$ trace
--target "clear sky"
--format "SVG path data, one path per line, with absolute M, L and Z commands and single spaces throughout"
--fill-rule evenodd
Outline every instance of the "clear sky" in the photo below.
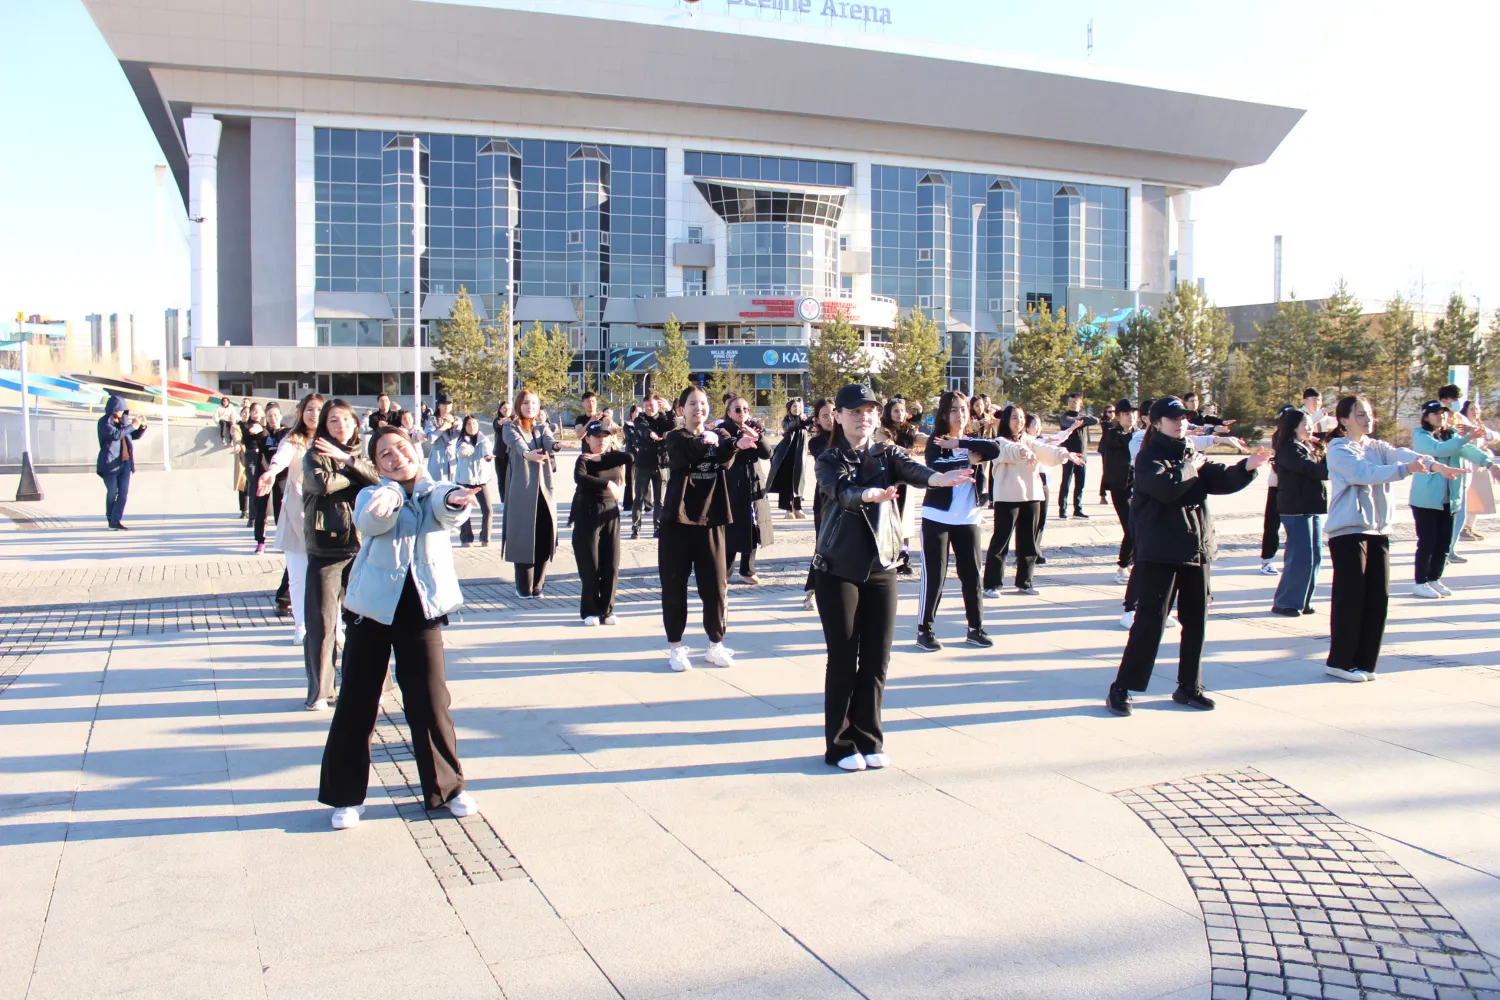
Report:
M 1500 7 L 1475 1 L 1433 0 L 1417 5 L 1380 0 L 1263 0 L 1237 4 L 1168 0 L 878 0 L 892 9 L 893 24 L 878 31 L 880 43 L 978 47 L 1005 61 L 1306 108 L 1308 113 L 1266 165 L 1236 172 L 1222 187 L 1195 195 L 1197 271 L 1219 305 L 1270 300 L 1273 234 L 1284 235 L 1284 290 L 1305 298 L 1323 296 L 1341 276 L 1371 304 L 1398 292 L 1439 303 L 1455 290 L 1480 301 L 1487 317 L 1500 305 L 1500 203 L 1494 191 L 1500 143 L 1494 123 L 1493 40 L 1500 35 Z M 133 95 L 80 0 L 0 0 L 0 136 L 0 316 L 8 320 L 19 310 L 76 319 L 91 311 L 153 313 L 165 305 L 186 306 L 187 266 L 184 211 L 169 179 L 165 251 L 158 253 L 153 165 L 163 160 Z M 661 16 L 638 8 L 682 11 L 680 0 L 635 0 L 635 7 L 607 0 L 479 0 L 562 11 L 593 10 L 625 16 Z M 704 12 L 757 20 L 723 0 L 703 0 Z M 801 25 L 769 25 L 756 29 L 823 34 L 816 17 Z M 1086 24 L 1095 23 L 1094 55 L 1085 60 Z

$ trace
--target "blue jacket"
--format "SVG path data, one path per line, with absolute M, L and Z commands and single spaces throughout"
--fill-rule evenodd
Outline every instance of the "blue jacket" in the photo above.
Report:
M 457 447 L 461 431 L 461 427 L 453 427 L 441 433 L 428 433 L 429 452 L 427 466 L 428 475 L 436 481 L 457 482 Z
M 1443 463 L 1455 467 L 1458 459 L 1466 460 L 1481 468 L 1490 466 L 1494 461 L 1486 452 L 1470 443 L 1468 439 L 1456 435 L 1446 440 L 1440 440 L 1424 427 L 1413 429 L 1412 448 L 1418 453 L 1431 456 Z M 1456 512 L 1467 487 L 1467 480 L 1462 477 L 1447 481 L 1439 473 L 1422 473 L 1413 476 L 1409 500 L 1410 506 L 1441 510 L 1446 505 Z
M 445 500 L 458 486 L 420 476 L 409 498 L 400 484 L 383 478 L 379 484 L 362 489 L 355 503 L 354 524 L 364 539 L 351 569 L 344 605 L 350 612 L 390 625 L 409 573 L 413 576 L 426 619 L 438 618 L 462 606 L 463 599 L 453 562 L 449 531 L 466 512 L 450 509 Z M 372 499 L 381 491 L 395 490 L 403 499 L 403 505 L 386 517 L 377 517 L 368 510 Z
M 493 477 L 493 466 L 494 448 L 490 440 L 481 433 L 477 435 L 477 442 L 472 449 L 472 453 L 466 456 L 462 453 L 467 441 L 462 435 L 457 439 L 455 452 L 456 458 L 453 481 L 466 486 L 480 485 L 489 483 Z
M 111 394 L 107 402 L 104 416 L 98 421 L 97 430 L 99 452 L 96 462 L 96 474 L 103 476 L 123 471 L 134 472 L 134 446 L 129 449 L 128 457 L 121 458 L 126 453 L 122 443 L 127 440 L 133 442 L 143 436 L 146 430 L 145 426 L 131 429 L 114 421 L 113 416 L 128 409 L 128 405 L 121 397 Z

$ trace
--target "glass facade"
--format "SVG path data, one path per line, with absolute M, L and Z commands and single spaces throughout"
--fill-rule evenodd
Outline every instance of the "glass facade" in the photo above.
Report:
M 844 187 L 852 187 L 854 174 L 852 163 L 764 156 L 742 155 L 694 151 L 686 151 L 684 172 L 689 176 L 739 180 L 748 180 Z
M 788 223 L 732 223 L 728 228 L 728 245 L 726 257 L 726 273 L 729 294 L 803 295 L 832 296 L 837 286 L 835 232 L 828 226 Z

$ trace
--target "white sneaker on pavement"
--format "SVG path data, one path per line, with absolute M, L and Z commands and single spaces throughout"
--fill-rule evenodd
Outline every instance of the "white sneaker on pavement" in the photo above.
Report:
M 1358 683 L 1370 680 L 1372 676 L 1365 671 L 1344 669 L 1330 666 L 1325 666 L 1325 674 L 1350 682 Z
M 309 711 L 328 711 L 330 707 L 329 702 L 325 699 L 318 699 L 311 704 L 305 705 L 305 708 Z
M 984 598 L 989 599 L 999 598 L 1001 594 L 1000 590 L 996 588 L 986 588 L 983 592 Z
M 880 769 L 889 765 L 890 761 L 889 756 L 883 752 L 864 755 L 864 758 L 867 768 L 874 769 Z
M 865 770 L 867 766 L 866 758 L 861 754 L 857 752 L 838 761 L 837 766 L 842 769 L 848 771 L 854 771 Z
M 723 645 L 721 641 L 717 643 L 711 643 L 705 657 L 706 661 L 715 666 L 727 668 L 735 666 L 734 651 Z
M 1124 611 L 1121 616 L 1120 621 L 1121 627 L 1127 630 L 1132 629 L 1135 616 L 1135 611 Z
M 1440 581 L 1435 580 L 1429 582 L 1429 586 L 1438 592 L 1441 597 L 1448 597 L 1452 596 L 1453 591 Z
M 618 620 L 616 616 L 611 614 L 602 618 L 602 624 L 608 626 L 613 626 L 617 624 Z
M 306 626 L 303 624 L 294 625 L 294 630 L 292 640 L 292 645 L 303 645 L 306 635 Z
M 680 672 L 691 670 L 692 666 L 689 649 L 685 646 L 678 646 L 669 651 L 669 666 L 673 671 Z
M 364 805 L 344 807 L 334 809 L 331 818 L 331 825 L 333 829 L 338 830 L 352 829 L 358 826 L 365 809 Z
M 1165 618 L 1163 626 L 1165 630 L 1177 629 L 1180 623 L 1176 617 L 1172 615 L 1169 615 Z
M 601 623 L 601 619 L 597 616 L 588 616 L 582 619 L 582 624 L 587 627 L 598 627 Z
M 1128 585 L 1130 578 L 1128 570 L 1124 568 L 1117 568 L 1113 579 L 1116 584 L 1121 585 Z
M 1280 570 L 1269 561 L 1263 561 L 1259 571 L 1261 575 L 1279 575 Z
M 461 818 L 480 813 L 479 803 L 466 791 L 462 791 L 445 804 L 452 815 L 456 817 Z
M 1412 590 L 1412 596 L 1425 599 L 1440 599 L 1442 595 L 1428 583 L 1421 583 L 1414 586 Z
M 804 610 L 815 610 L 814 596 L 813 592 L 807 591 L 802 606 Z

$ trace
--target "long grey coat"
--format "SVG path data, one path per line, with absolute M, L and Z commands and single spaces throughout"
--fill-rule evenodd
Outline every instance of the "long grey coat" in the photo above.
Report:
M 532 462 L 525 459 L 525 453 L 539 448 L 549 453 L 555 453 L 558 447 L 546 425 L 539 422 L 529 436 L 513 421 L 503 425 L 502 432 L 504 449 L 508 457 L 506 479 L 504 484 L 503 557 L 508 562 L 530 566 L 536 561 L 536 542 L 538 497 L 544 498 L 552 523 L 551 540 L 543 539 L 543 553 L 555 554 L 557 538 L 557 515 L 553 492 L 552 462 Z

